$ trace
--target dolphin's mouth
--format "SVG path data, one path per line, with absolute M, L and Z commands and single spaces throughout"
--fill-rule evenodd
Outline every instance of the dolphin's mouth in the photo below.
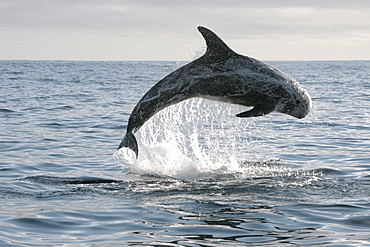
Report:
M 305 117 L 311 112 L 312 108 L 312 100 L 307 90 L 306 90 L 302 88 L 301 90 L 303 91 L 303 95 L 306 105 L 306 111 L 303 113 L 301 118 L 304 118 Z
M 286 102 L 282 102 L 276 106 L 276 107 L 275 111 L 289 115 L 299 119 L 305 118 L 310 112 L 312 108 L 312 101 L 310 96 L 307 91 L 302 88 L 300 88 L 298 92 L 300 93 L 294 97 L 294 100 L 291 100 Z
M 304 93 L 304 100 L 305 101 L 301 102 L 299 109 L 298 114 L 295 115 L 296 118 L 300 119 L 304 118 L 309 114 L 312 109 L 312 101 L 310 96 L 306 90 Z

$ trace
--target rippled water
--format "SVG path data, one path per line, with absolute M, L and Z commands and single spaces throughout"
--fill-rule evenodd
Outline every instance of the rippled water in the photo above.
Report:
M 139 99 L 153 84 L 180 65 L 175 62 L 79 62 L 57 61 L 0 61 L 0 246 L 279 246 L 370 246 L 370 61 L 304 62 L 273 62 L 272 64 L 297 79 L 311 94 L 314 106 L 313 113 L 301 120 L 277 113 L 253 119 L 239 119 L 233 116 L 246 108 L 210 101 L 193 99 L 162 111 L 145 124 L 138 134 L 140 153 L 138 161 L 126 150 L 114 153 L 123 136 L 129 114 Z

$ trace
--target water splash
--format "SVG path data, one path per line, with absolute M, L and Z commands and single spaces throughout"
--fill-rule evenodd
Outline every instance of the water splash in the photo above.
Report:
M 259 164 L 259 171 L 271 174 L 281 170 L 281 165 L 276 164 L 277 155 L 270 152 L 261 152 L 261 145 L 256 145 L 262 136 L 273 135 L 273 131 L 259 125 L 262 119 L 251 118 L 245 119 L 234 117 L 238 112 L 245 111 L 245 107 L 195 98 L 167 108 L 158 113 L 146 122 L 136 134 L 139 147 L 139 156 L 137 160 L 132 151 L 125 148 L 120 149 L 114 156 L 117 162 L 125 168 L 135 173 L 148 174 L 153 174 L 178 178 L 195 178 L 225 174 L 237 174 L 245 176 L 251 176 L 262 175 L 256 173 L 255 164 Z

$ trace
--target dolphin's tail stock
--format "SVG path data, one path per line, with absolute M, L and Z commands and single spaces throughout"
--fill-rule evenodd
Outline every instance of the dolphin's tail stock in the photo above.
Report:
M 131 132 L 127 132 L 120 144 L 117 150 L 118 150 L 123 147 L 127 147 L 133 151 L 134 151 L 136 155 L 136 159 L 138 156 L 138 146 L 137 141 L 133 133 Z

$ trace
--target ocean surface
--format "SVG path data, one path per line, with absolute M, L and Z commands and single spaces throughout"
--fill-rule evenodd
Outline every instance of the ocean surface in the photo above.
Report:
M 129 150 L 115 151 L 123 136 L 130 113 L 143 94 L 162 78 L 183 64 L 179 62 L 101 62 L 67 61 L 0 61 L 0 246 L 370 246 L 370 61 L 317 61 L 267 62 L 298 80 L 309 92 L 313 101 L 313 110 L 304 120 L 277 113 L 257 118 L 241 119 L 234 116 L 248 108 L 208 100 L 192 99 L 163 110 L 147 122 L 137 134 L 140 154 L 137 161 Z

